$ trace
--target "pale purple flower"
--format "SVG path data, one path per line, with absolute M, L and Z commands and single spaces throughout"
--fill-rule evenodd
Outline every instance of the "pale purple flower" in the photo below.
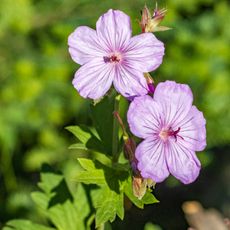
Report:
M 148 87 L 145 79 L 142 73 L 153 71 L 161 64 L 164 53 L 164 45 L 151 33 L 145 33 L 132 37 L 131 34 L 132 33 L 130 19 L 126 14 L 118 10 L 110 10 L 100 17 L 96 24 L 96 31 L 86 26 L 80 26 L 69 36 L 68 41 L 70 55 L 75 62 L 81 65 L 80 69 L 76 72 L 73 80 L 73 84 L 82 97 L 87 98 L 97 99 L 103 96 L 108 91 L 112 84 L 114 85 L 115 89 L 125 97 L 130 97 L 138 95 L 144 95 L 148 93 Z
M 172 81 L 166 81 L 166 82 L 158 84 L 153 97 L 146 95 L 144 96 L 136 97 L 131 104 L 128 111 L 128 122 L 132 133 L 137 136 L 144 139 L 138 146 L 135 153 L 138 163 L 137 167 L 140 171 L 143 178 L 150 178 L 156 182 L 160 182 L 162 181 L 171 174 L 181 181 L 186 184 L 193 182 L 198 177 L 201 165 L 194 151 L 202 151 L 206 145 L 206 135 L 205 120 L 202 113 L 196 107 L 192 105 L 193 97 L 191 90 L 186 84 L 178 84 Z

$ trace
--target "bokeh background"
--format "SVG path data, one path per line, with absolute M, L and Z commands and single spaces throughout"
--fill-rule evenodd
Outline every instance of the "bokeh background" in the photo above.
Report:
M 0 7 L 0 229 L 7 220 L 15 218 L 27 218 L 39 222 L 43 215 L 38 212 L 30 197 L 30 192 L 36 190 L 36 184 L 39 179 L 39 170 L 43 162 L 47 163 L 62 171 L 71 181 L 76 165 L 76 152 L 68 150 L 68 146 L 74 141 L 73 137 L 63 128 L 69 125 L 82 124 L 92 125 L 89 111 L 89 101 L 81 99 L 71 84 L 74 73 L 78 67 L 71 59 L 68 53 L 67 42 L 68 35 L 79 25 L 86 25 L 95 28 L 95 23 L 99 16 L 110 8 L 122 10 L 131 16 L 134 34 L 140 33 L 138 22 L 140 18 L 140 11 L 146 2 L 152 10 L 155 5 L 155 1 L 129 0 L 49 0 L 0 0 Z M 169 79 L 179 82 L 189 84 L 193 91 L 195 103 L 199 109 L 203 111 L 207 121 L 207 141 L 208 145 L 205 151 L 198 154 L 203 166 L 200 177 L 194 184 L 185 186 L 172 178 L 157 186 L 154 192 L 156 196 L 161 202 L 141 210 L 130 206 L 126 212 L 124 221 L 117 220 L 113 225 L 113 229 L 143 229 L 145 223 L 150 222 L 157 224 L 163 229 L 175 230 L 186 229 L 187 225 L 181 209 L 182 202 L 189 200 L 198 200 L 206 208 L 214 207 L 226 217 L 230 217 L 230 155 L 229 151 L 230 133 L 230 2 L 226 0 L 192 0 L 188 1 L 180 0 L 158 0 L 158 6 L 167 7 L 168 13 L 162 25 L 174 28 L 166 32 L 156 33 L 157 37 L 165 43 L 166 51 L 163 63 L 157 71 L 152 74 L 156 82 L 163 81 Z

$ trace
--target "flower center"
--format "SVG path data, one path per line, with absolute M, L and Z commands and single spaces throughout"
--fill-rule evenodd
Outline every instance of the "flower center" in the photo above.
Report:
M 119 63 L 121 60 L 121 54 L 119 53 L 112 53 L 112 54 L 108 56 L 104 56 L 103 58 L 105 63 Z
M 180 130 L 180 126 L 177 130 L 174 131 L 171 127 L 168 129 L 162 129 L 160 133 L 159 134 L 160 138 L 164 141 L 168 141 L 166 140 L 171 136 L 175 138 L 175 141 L 177 141 L 177 137 L 181 137 L 179 138 L 183 139 L 183 137 L 179 135 L 178 134 Z

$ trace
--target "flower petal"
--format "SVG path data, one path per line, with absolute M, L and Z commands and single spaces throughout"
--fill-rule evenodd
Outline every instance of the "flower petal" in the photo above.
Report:
M 147 95 L 144 96 L 136 97 L 131 103 L 128 110 L 127 117 L 130 129 L 133 134 L 141 138 L 146 138 L 154 135 L 155 133 L 158 134 L 160 125 L 159 123 L 161 119 L 161 107 L 154 101 L 152 97 L 151 97 Z
M 155 70 L 162 62 L 163 57 L 164 53 L 164 44 L 160 41 L 151 33 L 144 33 L 139 35 L 138 35 L 131 38 L 129 44 L 125 49 L 123 52 L 124 52 L 124 60 L 129 63 L 135 68 L 143 72 L 149 72 Z
M 114 76 L 114 70 L 111 65 L 108 65 L 104 63 L 104 61 L 99 58 L 98 59 L 94 59 L 90 62 L 87 63 L 81 67 L 79 69 L 75 74 L 75 76 L 72 83 L 82 97 L 86 98 L 97 99 L 103 96 L 109 89 L 111 87 Z
M 178 179 L 185 184 L 188 184 L 194 182 L 198 176 L 200 171 L 201 165 L 194 151 L 187 149 L 183 146 L 177 142 L 171 141 L 165 150 L 166 150 L 167 159 L 166 159 L 168 167 L 170 173 Z
M 97 22 L 96 27 L 97 32 L 99 39 L 106 43 L 108 48 L 112 51 L 119 51 L 129 40 L 130 39 L 132 30 L 131 29 L 131 25 L 129 16 L 122 12 L 122 11 L 110 9 L 108 12 L 101 16 Z
M 104 49 L 98 41 L 96 31 L 86 26 L 79 26 L 68 38 L 69 51 L 72 58 L 75 62 L 81 65 L 85 64 L 91 60 L 95 57 L 101 57 L 102 59 L 105 54 L 105 50 Z
M 138 161 L 138 165 L 137 166 L 140 171 L 143 178 L 150 178 L 157 183 L 162 181 L 169 176 L 169 172 L 167 167 L 164 149 L 165 147 L 162 141 L 157 138 L 156 139 L 152 138 L 148 138 L 139 144 L 136 150 L 135 155 Z
M 206 146 L 206 129 L 205 127 L 206 121 L 203 116 L 203 113 L 198 110 L 195 106 L 194 107 L 193 105 L 188 114 L 184 119 L 177 123 L 177 126 L 181 128 L 180 129 L 179 135 L 183 138 L 178 138 L 179 143 L 183 145 L 184 147 L 193 151 L 203 151 Z
M 159 83 L 156 88 L 154 95 L 154 99 L 160 104 L 161 104 L 165 115 L 164 122 L 164 124 L 170 127 L 174 130 L 178 129 L 176 122 L 183 120 L 186 117 L 192 106 L 193 98 L 192 92 L 188 85 L 183 84 L 179 84 L 173 81 L 165 81 L 167 82 Z
M 132 97 L 136 96 L 145 95 L 148 93 L 148 88 L 146 80 L 143 75 L 143 73 L 129 67 L 118 65 L 116 65 L 116 72 L 114 80 L 114 86 L 118 92 L 122 94 L 125 97 Z

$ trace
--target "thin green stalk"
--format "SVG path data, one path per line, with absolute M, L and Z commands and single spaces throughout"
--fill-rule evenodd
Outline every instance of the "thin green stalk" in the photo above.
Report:
M 119 124 L 116 118 L 114 116 L 113 125 L 113 144 L 112 148 L 113 162 L 116 163 L 118 162 L 119 154 L 118 149 L 119 139 L 118 134 L 119 128 Z M 114 112 L 117 111 L 119 111 L 119 107 L 120 97 L 122 96 L 118 95 L 115 97 L 114 108 Z

